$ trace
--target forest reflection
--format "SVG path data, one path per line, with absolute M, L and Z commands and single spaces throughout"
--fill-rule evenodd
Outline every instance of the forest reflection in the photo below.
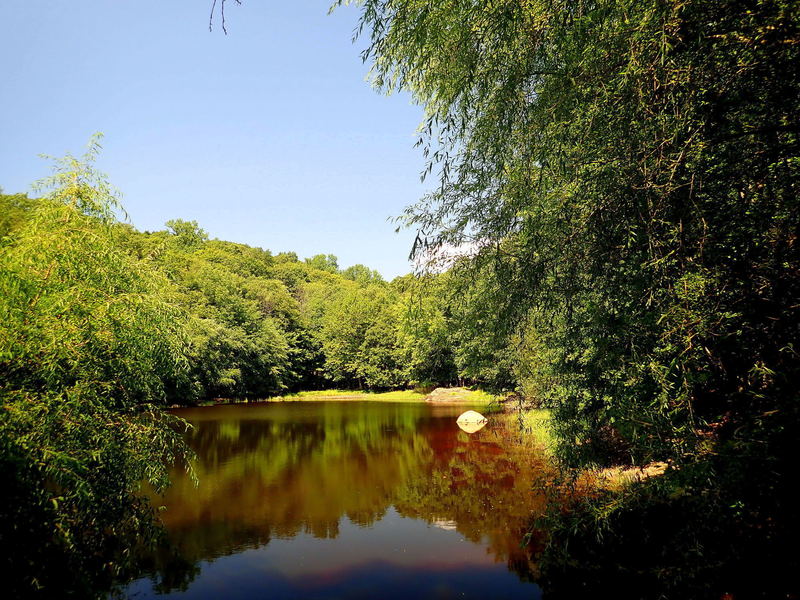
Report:
M 527 549 L 520 544 L 532 516 L 544 512 L 546 499 L 534 484 L 549 473 L 547 461 L 535 441 L 520 435 L 517 424 L 506 415 L 494 415 L 486 427 L 470 435 L 460 430 L 454 419 L 465 407 L 448 405 L 344 403 L 326 402 L 220 406 L 176 411 L 195 425 L 189 440 L 198 457 L 195 465 L 199 486 L 181 471 L 173 473 L 174 484 L 163 497 L 153 497 L 154 504 L 165 506 L 160 515 L 169 534 L 170 550 L 162 552 L 151 566 L 159 592 L 185 588 L 199 572 L 198 563 L 264 546 L 275 540 L 306 534 L 319 539 L 338 538 L 343 522 L 368 529 L 386 516 L 387 511 L 429 523 L 417 537 L 435 529 L 456 530 L 463 538 L 487 548 L 495 562 L 504 563 L 524 580 L 529 580 L 534 567 Z M 342 553 L 358 554 L 357 548 L 341 548 Z M 348 569 L 360 559 L 350 555 Z M 390 535 L 382 543 L 393 544 Z

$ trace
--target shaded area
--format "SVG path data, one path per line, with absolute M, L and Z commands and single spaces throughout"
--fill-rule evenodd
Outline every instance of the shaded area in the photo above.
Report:
M 560 513 L 540 524 L 548 529 L 552 543 L 548 552 L 541 557 L 541 584 L 548 598 L 575 598 L 589 589 L 613 588 L 617 598 L 707 598 L 733 600 L 800 597 L 800 552 L 796 544 L 800 533 L 800 514 L 797 510 L 796 483 L 800 474 L 796 461 L 791 459 L 798 432 L 788 428 L 781 435 L 771 438 L 773 457 L 755 453 L 735 461 L 723 453 L 709 457 L 706 462 L 677 470 L 629 488 L 622 493 L 581 499 L 570 513 Z M 698 494 L 712 479 L 718 486 Z M 598 535 L 598 516 L 604 519 Z

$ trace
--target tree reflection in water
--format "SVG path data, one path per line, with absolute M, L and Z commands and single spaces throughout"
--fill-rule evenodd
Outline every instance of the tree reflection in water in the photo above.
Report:
M 496 414 L 485 428 L 471 435 L 459 430 L 454 420 L 464 407 L 415 404 L 339 403 L 327 402 L 222 406 L 178 411 L 195 425 L 190 441 L 197 454 L 198 488 L 180 471 L 173 474 L 174 484 L 163 498 L 153 497 L 154 503 L 166 506 L 161 517 L 169 533 L 170 546 L 154 558 L 150 567 L 160 592 L 185 588 L 199 574 L 199 563 L 267 545 L 273 540 L 309 536 L 318 539 L 338 538 L 342 527 L 372 528 L 389 513 L 382 526 L 391 527 L 405 516 L 430 524 L 412 535 L 423 547 L 436 529 L 455 530 L 464 538 L 487 549 L 496 562 L 503 562 L 523 579 L 528 579 L 533 568 L 528 551 L 520 544 L 532 516 L 545 509 L 545 496 L 532 491 L 534 481 L 550 472 L 543 454 L 534 442 L 515 433 L 516 423 Z M 351 569 L 383 555 L 375 543 L 390 546 L 412 529 L 393 535 L 381 534 L 381 540 L 338 549 L 339 556 L 331 558 L 330 570 Z M 447 556 L 426 558 L 458 564 L 459 554 L 442 549 Z M 464 549 L 465 564 L 472 560 Z

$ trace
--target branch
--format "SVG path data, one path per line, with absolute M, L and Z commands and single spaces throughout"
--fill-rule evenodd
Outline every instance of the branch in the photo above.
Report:
M 220 10 L 222 22 L 222 29 L 226 36 L 227 34 L 226 22 L 225 13 L 225 7 L 227 0 L 220 0 Z M 209 31 L 213 31 L 213 21 L 217 0 L 213 0 L 209 20 Z M 241 5 L 241 0 L 234 0 L 236 4 Z

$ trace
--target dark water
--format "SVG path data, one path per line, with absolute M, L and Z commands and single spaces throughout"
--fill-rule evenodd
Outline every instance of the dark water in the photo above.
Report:
M 195 426 L 189 441 L 197 453 L 197 488 L 183 472 L 173 474 L 174 486 L 155 502 L 163 505 L 162 519 L 168 530 L 170 548 L 153 557 L 151 577 L 132 582 L 124 593 L 131 598 L 149 598 L 166 594 L 184 598 L 316 598 L 321 599 L 392 598 L 539 598 L 540 590 L 530 580 L 536 569 L 521 541 L 532 515 L 544 509 L 544 497 L 532 491 L 532 483 L 547 470 L 546 461 L 534 444 L 520 436 L 513 420 L 503 415 L 490 416 L 489 425 L 472 435 L 459 430 L 455 418 L 467 407 L 405 403 L 315 402 L 311 403 L 247 404 L 176 410 Z

